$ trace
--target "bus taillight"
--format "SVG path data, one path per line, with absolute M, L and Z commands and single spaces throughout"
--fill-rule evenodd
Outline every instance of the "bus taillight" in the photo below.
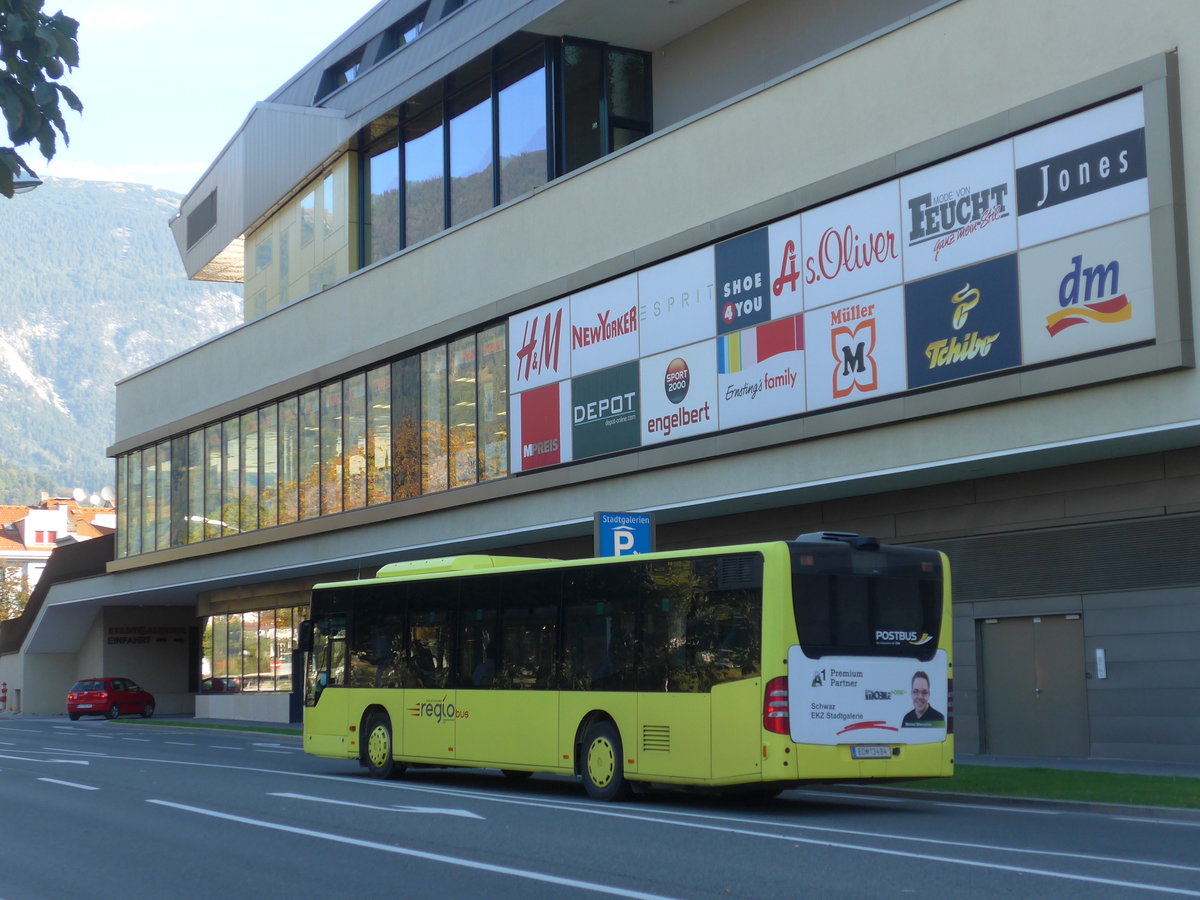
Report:
M 780 676 L 770 680 L 766 687 L 763 711 L 763 723 L 764 729 L 770 732 L 780 734 L 788 734 L 790 730 L 790 718 L 787 676 Z

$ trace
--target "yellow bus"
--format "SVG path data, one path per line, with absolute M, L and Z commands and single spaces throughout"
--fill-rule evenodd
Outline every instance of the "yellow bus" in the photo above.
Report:
M 742 785 L 771 793 L 810 780 L 898 779 L 949 776 L 953 771 L 950 573 L 944 554 L 842 533 L 820 533 L 783 541 L 599 559 L 559 560 L 473 555 L 390 564 L 371 579 L 318 585 L 313 590 L 310 619 L 301 628 L 301 646 L 306 652 L 303 747 L 312 755 L 356 760 L 377 778 L 397 776 L 410 766 L 497 768 L 514 779 L 538 772 L 578 776 L 590 797 L 607 800 L 627 797 L 634 783 L 720 787 Z

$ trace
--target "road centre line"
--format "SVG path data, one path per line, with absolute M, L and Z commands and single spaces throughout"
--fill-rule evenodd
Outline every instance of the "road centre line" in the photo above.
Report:
M 382 843 L 357 839 L 335 834 L 244 817 L 167 801 L 151 799 L 149 803 L 243 824 L 369 849 L 503 875 L 507 875 L 555 885 L 639 900 L 669 900 L 664 896 L 527 870 L 481 862 Z
M 1200 822 L 1165 819 L 1160 819 L 1145 817 L 1119 816 L 1113 816 L 1114 821 L 1123 821 L 1147 824 L 1166 825 L 1173 825 L 1196 828 L 1200 828 Z
M 94 786 L 86 785 L 45 777 L 40 777 L 39 781 L 61 785 L 79 789 L 92 791 L 97 790 L 101 788 Z

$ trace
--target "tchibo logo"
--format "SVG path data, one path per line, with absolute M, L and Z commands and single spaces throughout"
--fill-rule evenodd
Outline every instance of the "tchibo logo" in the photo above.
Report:
M 430 718 L 439 723 L 456 719 L 465 719 L 469 717 L 469 712 L 458 708 L 452 703 L 446 703 L 445 697 L 438 701 L 421 701 L 408 709 L 410 716 L 418 718 Z

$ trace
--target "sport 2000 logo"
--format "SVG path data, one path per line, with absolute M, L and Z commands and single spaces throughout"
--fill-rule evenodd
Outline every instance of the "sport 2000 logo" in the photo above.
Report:
M 455 719 L 464 719 L 469 718 L 469 711 L 459 709 L 452 703 L 446 703 L 444 697 L 438 701 L 420 701 L 408 710 L 410 716 L 421 718 L 433 718 L 439 723 Z

